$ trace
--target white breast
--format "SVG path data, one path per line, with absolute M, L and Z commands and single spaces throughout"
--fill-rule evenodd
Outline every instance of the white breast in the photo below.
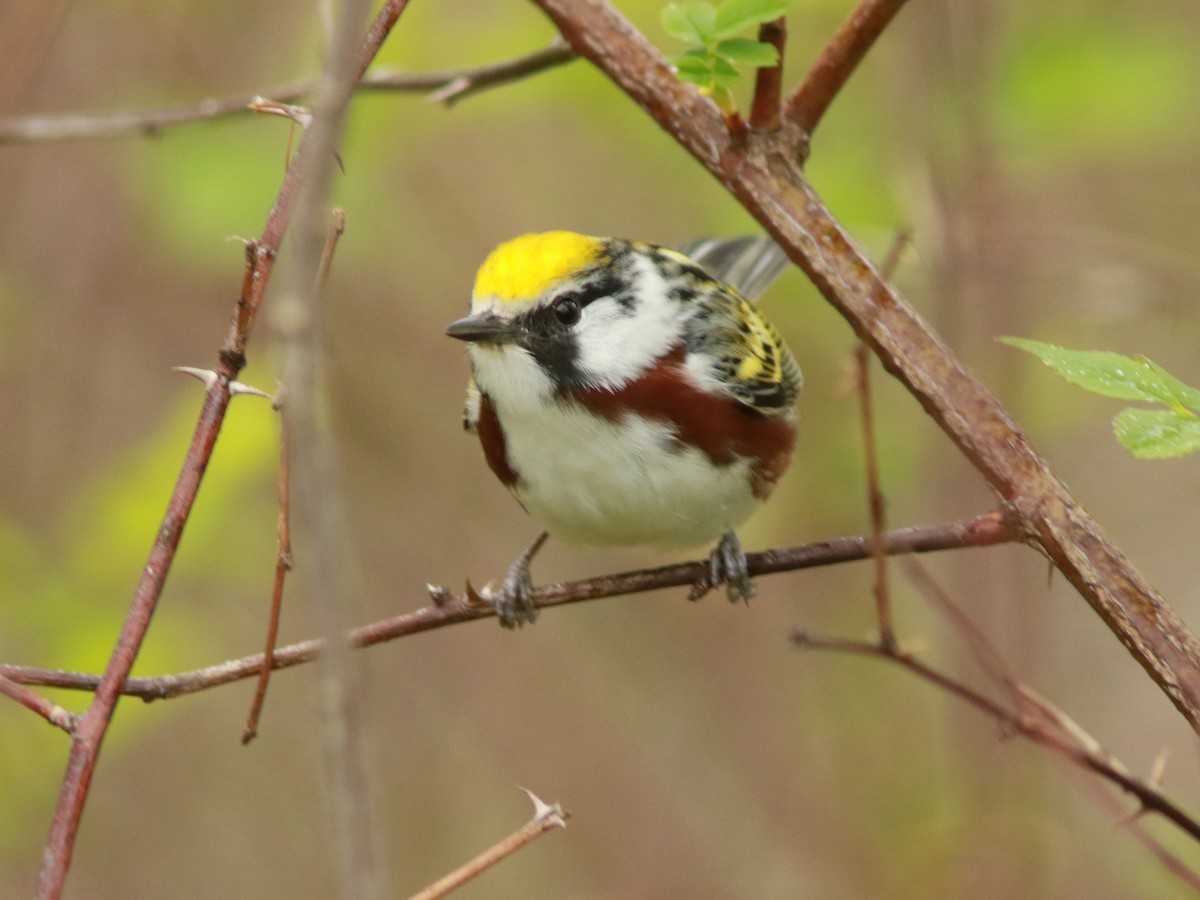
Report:
M 597 545 L 648 544 L 664 548 L 696 546 L 710 541 L 743 523 L 757 503 L 751 492 L 748 460 L 716 467 L 701 450 L 680 447 L 668 425 L 630 415 L 616 424 L 578 407 L 560 403 L 553 405 L 498 410 L 504 427 L 508 457 L 521 479 L 514 491 L 528 511 L 552 536 L 570 543 Z

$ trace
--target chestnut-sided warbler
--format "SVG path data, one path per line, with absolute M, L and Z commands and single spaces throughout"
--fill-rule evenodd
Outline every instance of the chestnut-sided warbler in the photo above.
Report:
M 721 582 L 734 602 L 754 594 L 744 555 L 734 531 L 770 493 L 790 462 L 795 438 L 794 404 L 803 381 L 798 366 L 776 331 L 747 300 L 762 292 L 788 262 L 770 240 L 750 238 L 697 243 L 685 254 L 646 243 L 559 232 L 523 235 L 494 249 L 477 274 L 469 315 L 449 325 L 446 334 L 468 342 L 472 371 L 464 414 L 464 427 L 478 434 L 488 466 L 546 531 L 515 561 L 500 589 L 489 591 L 501 623 L 510 628 L 535 619 L 529 564 L 548 535 L 576 544 L 690 547 L 718 539 L 707 577 L 692 590 L 695 597 Z

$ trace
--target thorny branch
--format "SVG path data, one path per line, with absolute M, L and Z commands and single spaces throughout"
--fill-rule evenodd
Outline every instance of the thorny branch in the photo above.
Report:
M 148 110 L 119 110 L 103 112 L 29 116 L 0 119 L 0 143 L 72 141 L 134 136 L 154 136 L 171 127 L 244 114 L 251 111 L 261 94 L 280 104 L 292 104 L 312 94 L 315 82 L 310 80 L 281 85 L 253 94 L 203 100 L 196 103 Z M 427 93 L 429 101 L 449 106 L 474 94 L 519 80 L 576 59 L 574 52 L 558 38 L 549 46 L 514 59 L 482 66 L 416 74 L 375 71 L 365 74 L 359 83 L 358 91 Z
M 567 604 L 670 587 L 690 586 L 708 573 L 708 561 L 698 561 L 534 588 L 534 601 L 540 609 Z M 1014 519 L 1004 510 L 931 526 L 916 526 L 886 533 L 883 545 L 889 554 L 923 553 L 956 548 L 989 546 L 1023 539 Z M 495 616 L 492 605 L 480 602 L 472 590 L 456 596 L 443 588 L 431 588 L 435 605 L 359 627 L 347 637 L 354 647 L 365 647 L 462 622 Z M 189 672 L 150 678 L 128 678 L 123 692 L 149 701 L 177 697 L 258 675 L 264 665 L 262 653 Z M 871 556 L 872 536 L 845 537 L 801 546 L 747 554 L 749 574 L 757 576 L 867 559 Z M 94 675 L 0 664 L 0 673 L 16 682 L 69 689 L 95 690 L 99 679 Z M 306 663 L 320 656 L 322 641 L 314 639 L 277 649 L 272 657 L 275 670 Z
M 1151 811 L 1164 817 L 1194 839 L 1200 840 L 1200 822 L 1163 792 L 1156 778 L 1146 779 L 1135 774 L 1059 708 L 1019 680 L 981 630 L 917 562 L 909 558 L 905 567 L 912 581 L 964 641 L 981 672 L 1006 696 L 1007 704 L 986 695 L 962 681 L 927 664 L 899 644 L 814 636 L 798 629 L 791 636 L 796 647 L 872 657 L 892 662 L 990 716 L 1007 729 L 1051 750 L 1074 765 L 1094 773 L 1124 790 L 1138 800 L 1141 811 Z M 1168 868 L 1195 888 L 1200 886 L 1200 876 L 1177 861 Z M 1166 852 L 1148 834 L 1137 836 L 1161 857 Z
M 282 388 L 274 398 L 273 405 L 279 416 L 280 428 L 280 453 L 278 483 L 277 557 L 266 640 L 263 655 L 264 660 L 272 660 L 277 642 L 285 581 L 294 564 L 291 537 L 291 521 L 290 436 L 289 417 Z M 323 285 L 326 280 L 337 243 L 345 229 L 345 212 L 340 209 L 334 209 L 316 276 L 318 284 Z M 261 668 L 255 693 L 243 732 L 242 743 L 247 744 L 257 736 L 258 724 L 269 683 L 272 666 L 268 664 Z
M 74 729 L 68 761 L 43 858 L 37 893 L 40 900 L 55 900 L 62 895 L 83 810 L 104 737 L 148 629 L 219 434 L 232 394 L 230 386 L 245 363 L 245 348 L 302 181 L 312 164 L 308 159 L 322 150 L 312 148 L 310 131 L 305 136 L 283 182 L 260 239 L 247 246 L 247 269 L 241 294 L 212 378 L 208 380 L 201 412 L 179 476 L 106 669 L 86 710 L 79 718 Z M 406 5 L 406 0 L 386 0 L 360 47 L 345 103 Z
M 1023 540 L 1037 541 L 1192 724 L 1200 727 L 1200 647 L 1190 632 L 1072 498 L 990 394 L 962 366 L 902 297 L 882 282 L 794 166 L 796 144 L 757 128 L 745 143 L 732 144 L 716 107 L 676 81 L 658 53 L 602 0 L 539 0 L 573 49 L 552 48 L 523 75 L 583 54 L 605 72 L 718 178 L 769 231 L 1004 498 L 1007 512 L 966 521 L 953 537 L 915 528 L 887 534 L 888 553 Z M 188 693 L 256 674 L 263 669 L 263 654 L 165 679 L 129 679 L 128 673 L 146 630 L 223 420 L 266 284 L 290 217 L 308 144 L 302 142 L 259 240 L 248 243 L 246 282 L 205 398 L 191 447 L 109 666 L 101 677 L 0 666 L 2 692 L 45 714 L 48 705 L 17 682 L 79 688 L 97 692 L 73 732 L 71 756 L 46 853 L 39 896 L 59 896 L 96 757 L 119 696 L 132 693 L 150 699 Z M 1164 798 L 1154 784 L 1138 779 L 1086 741 L 1052 708 L 1026 690 L 1016 711 L 1001 707 L 926 666 L 923 676 L 986 710 L 1013 717 L 1012 726 L 1039 729 L 1046 742 L 1119 785 L 1194 836 L 1196 822 Z M 784 107 L 784 124 L 810 134 L 853 69 L 902 5 L 904 0 L 863 0 Z M 55 122 L 45 118 L 0 122 L 0 140 L 91 138 L 120 132 L 151 133 L 169 125 L 231 112 L 211 106 Z M 693 563 L 542 588 L 534 596 L 544 606 L 694 582 L 704 564 Z M 435 593 L 441 604 L 355 630 L 350 637 L 357 647 L 490 614 L 467 594 Z M 755 575 L 869 555 L 871 538 L 859 538 L 755 555 L 750 568 Z M 401 11 L 405 0 L 388 0 L 362 46 L 360 78 Z M 508 78 L 506 74 L 466 76 L 439 73 L 443 103 Z M 919 673 L 922 664 L 892 646 L 825 641 L 830 648 L 886 657 Z M 321 653 L 320 640 L 275 650 L 273 666 L 296 665 Z M 238 110 L 250 98 L 236 98 Z M 822 642 L 801 637 L 811 647 Z
M 734 141 L 717 106 L 675 77 L 660 53 L 617 12 L 603 0 L 536 0 L 577 52 L 603 71 L 718 179 L 765 228 L 880 359 L 885 368 L 900 380 L 1004 501 L 1015 504 L 1027 532 L 1193 726 L 1200 731 L 1200 641 L 1080 505 L 1035 450 L 1001 404 L 896 290 L 888 286 L 799 171 L 793 146 L 772 133 L 751 130 L 747 140 Z M 885 11 L 900 4 L 868 1 L 866 8 Z M 866 50 L 877 30 L 865 29 Z M 862 54 L 841 54 L 848 61 Z
M 449 894 L 549 831 L 558 828 L 565 828 L 570 815 L 557 804 L 547 804 L 530 791 L 525 790 L 534 805 L 534 815 L 526 824 L 482 853 L 420 892 L 412 896 L 409 900 L 437 900 Z

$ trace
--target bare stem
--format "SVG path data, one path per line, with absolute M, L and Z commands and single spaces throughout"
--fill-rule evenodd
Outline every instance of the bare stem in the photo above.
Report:
M 103 112 L 29 116 L 0 119 L 0 143 L 59 142 L 137 136 L 152 136 L 172 127 L 246 114 L 261 95 L 281 104 L 294 103 L 312 94 L 315 82 L 310 80 L 275 86 L 252 94 L 206 99 L 193 104 L 146 110 L 119 110 Z M 358 86 L 358 91 L 428 93 L 430 101 L 451 105 L 474 94 L 546 71 L 575 59 L 574 53 L 560 40 L 555 40 L 550 46 L 517 58 L 478 67 L 414 74 L 380 71 L 364 74 Z
M 535 796 L 532 792 L 526 791 L 535 806 L 534 816 L 525 825 L 462 866 L 411 897 L 410 900 L 436 900 L 450 893 L 504 859 L 531 843 L 546 832 L 556 828 L 565 828 L 569 815 L 558 805 L 548 805 Z
M 854 354 L 860 402 L 871 531 L 871 554 L 874 565 L 873 591 L 881 646 L 894 648 L 896 642 L 892 617 L 888 580 L 887 554 L 883 548 L 886 529 L 885 500 L 880 486 L 877 457 L 877 448 L 870 385 L 870 352 L 861 342 L 856 345 Z
M 833 37 L 812 66 L 798 89 L 787 101 L 783 113 L 784 119 L 797 126 L 804 135 L 811 135 L 832 102 L 868 51 L 904 4 L 906 0 L 862 0 L 842 23 Z
M 212 378 L 208 380 L 201 412 L 179 476 L 106 669 L 97 686 L 95 695 L 78 721 L 73 735 L 70 753 L 45 849 L 37 892 L 38 900 L 56 900 L 62 895 L 82 815 L 103 740 L 147 632 L 219 434 L 232 395 L 231 385 L 245 363 L 245 349 L 281 240 L 290 219 L 296 195 L 307 167 L 300 165 L 310 144 L 309 132 L 302 141 L 296 160 L 288 171 L 259 241 L 247 244 L 247 265 L 241 294 Z M 406 4 L 406 0 L 387 0 L 359 49 L 353 83 L 360 79 Z
M 709 562 L 704 560 L 534 588 L 534 601 L 543 608 L 670 587 L 690 586 L 708 572 Z M 885 534 L 884 547 L 889 554 L 922 553 L 966 547 L 985 547 L 1022 539 L 1012 519 L 1002 511 L 940 524 L 899 529 Z M 459 595 L 431 586 L 434 604 L 412 612 L 361 626 L 350 633 L 348 640 L 353 647 L 365 647 L 459 623 L 495 616 L 491 604 L 481 603 L 470 589 Z M 172 675 L 128 679 L 123 692 L 150 701 L 190 694 L 258 675 L 265 660 L 260 653 L 205 668 Z M 865 535 L 747 554 L 749 573 L 756 576 L 804 569 L 871 558 L 872 536 Z M 95 690 L 100 679 L 96 675 L 0 664 L 0 672 L 16 682 L 80 690 Z M 272 657 L 274 669 L 309 663 L 323 651 L 323 640 L 313 639 L 277 649 Z
M 787 35 L 786 17 L 781 16 L 777 19 L 760 25 L 757 39 L 774 47 L 779 55 L 777 65 L 757 69 L 755 87 L 749 118 L 750 128 L 765 130 L 773 130 L 778 128 L 780 124 L 782 85 L 782 76 Z
M 796 630 L 791 637 L 796 647 L 871 657 L 895 663 L 913 674 L 960 699 L 994 719 L 1009 731 L 1019 734 L 1057 753 L 1072 763 L 1097 774 L 1135 796 L 1144 809 L 1159 813 L 1194 839 L 1200 840 L 1200 822 L 1170 799 L 1155 785 L 1134 775 L 1107 752 L 1096 749 L 1100 745 L 1089 737 L 1088 745 L 1050 727 L 1050 721 L 1043 715 L 1029 715 L 1027 711 L 1011 710 L 955 678 L 928 665 L 901 648 L 887 649 L 879 643 L 852 639 L 820 637 Z
M 270 662 L 273 658 L 277 643 L 283 595 L 287 573 L 292 569 L 294 562 L 291 549 L 290 520 L 289 440 L 286 410 L 279 403 L 280 427 L 280 454 L 278 488 L 277 553 L 273 588 L 263 658 L 267 662 L 260 671 L 255 693 L 243 732 L 242 743 L 247 744 L 257 736 L 259 722 L 273 667 Z
M 76 717 L 68 711 L 24 686 L 0 674 L 0 695 L 6 696 L 38 714 L 48 722 L 69 734 L 73 733 Z

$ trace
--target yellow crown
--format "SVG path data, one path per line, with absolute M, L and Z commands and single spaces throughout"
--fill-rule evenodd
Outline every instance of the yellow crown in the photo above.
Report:
M 526 234 L 501 244 L 488 257 L 480 268 L 475 283 L 474 294 L 475 300 L 492 300 L 507 304 L 521 305 L 532 302 L 548 288 L 603 258 L 603 242 L 597 238 L 564 231 L 555 231 L 538 234 Z

